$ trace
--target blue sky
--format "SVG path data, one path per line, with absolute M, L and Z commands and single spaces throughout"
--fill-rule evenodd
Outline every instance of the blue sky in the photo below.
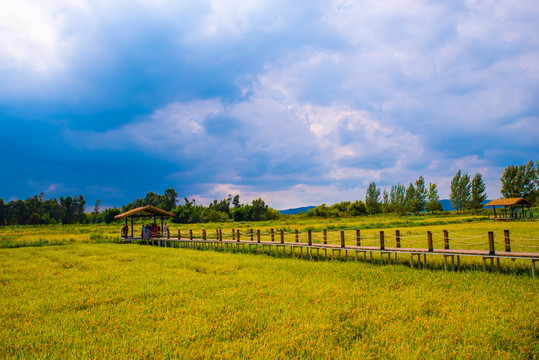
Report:
M 370 180 L 384 189 L 398 183 L 407 184 L 422 175 L 427 182 L 437 182 L 442 199 L 449 196 L 449 183 L 458 169 L 471 174 L 482 173 L 489 198 L 499 197 L 501 173 L 505 167 L 539 159 L 539 3 L 535 0 L 474 0 L 464 1 L 358 0 L 262 1 L 77 0 L 20 0 L 0 3 L 0 122 L 3 130 L 0 145 L 0 199 L 25 198 L 44 192 L 48 198 L 82 193 L 90 206 L 100 197 L 104 207 L 124 204 L 151 191 L 162 193 L 171 186 L 183 197 L 194 198 L 203 203 L 238 193 L 243 203 L 259 197 L 277 209 L 361 199 Z

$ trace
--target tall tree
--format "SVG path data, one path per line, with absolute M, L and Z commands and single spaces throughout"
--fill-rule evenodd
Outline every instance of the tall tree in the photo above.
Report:
M 533 161 L 529 161 L 526 165 L 513 166 L 513 165 L 508 166 L 504 171 L 501 178 L 501 194 L 506 198 L 523 197 L 529 200 L 533 200 L 535 198 L 537 190 L 537 173 L 538 169 L 535 169 Z
M 384 188 L 382 195 L 382 204 L 381 209 L 382 207 L 382 212 L 385 214 L 389 212 L 390 205 L 389 194 L 387 190 L 385 189 Z
M 424 210 L 426 204 L 427 190 L 426 190 L 424 178 L 421 175 L 415 183 L 415 208 L 413 212 L 418 213 Z
M 487 199 L 486 188 L 480 173 L 476 173 L 471 183 L 471 193 L 470 208 L 473 210 L 481 210 L 483 207 L 482 202 Z
M 162 205 L 162 209 L 169 211 L 176 207 L 178 194 L 176 192 L 173 188 L 169 188 L 165 190 L 164 196 L 164 200 Z
M 416 190 L 413 185 L 411 182 L 406 190 L 405 195 L 405 211 L 409 213 L 415 213 L 416 205 Z
M 429 190 L 427 196 L 427 202 L 425 206 L 425 210 L 428 212 L 437 211 L 443 211 L 443 208 L 441 202 L 439 201 L 439 197 L 437 189 L 437 185 L 434 183 L 429 183 Z
M 469 206 L 470 198 L 470 192 L 471 188 L 469 175 L 467 173 L 462 175 L 460 168 L 454 177 L 451 182 L 450 198 L 452 205 L 457 211 L 457 213 L 465 209 Z
M 100 211 L 100 207 L 101 199 L 97 199 L 95 204 L 93 213 L 94 219 L 94 223 L 97 223 Z
M 391 210 L 397 214 L 403 215 L 405 210 L 405 186 L 401 184 L 397 184 L 399 185 L 392 186 L 390 192 L 390 204 Z
M 366 192 L 365 203 L 368 215 L 369 214 L 376 214 L 380 212 L 380 197 L 381 191 L 377 187 L 375 183 L 371 182 L 368 187 Z

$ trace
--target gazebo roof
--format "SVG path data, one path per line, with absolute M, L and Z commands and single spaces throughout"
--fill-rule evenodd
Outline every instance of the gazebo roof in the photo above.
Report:
M 524 198 L 520 197 L 521 198 L 516 198 L 496 199 L 491 201 L 484 205 L 485 207 L 496 206 L 503 206 L 524 205 L 532 205 L 532 203 Z
M 127 217 L 152 217 L 154 216 L 159 217 L 174 217 L 175 215 L 167 211 L 158 208 L 153 206 L 148 205 L 142 207 L 136 208 L 115 216 L 114 219 L 119 219 Z

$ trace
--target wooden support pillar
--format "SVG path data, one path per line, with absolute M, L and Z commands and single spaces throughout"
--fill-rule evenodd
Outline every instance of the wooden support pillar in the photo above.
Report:
M 272 227 L 271 232 L 271 241 L 274 241 L 274 230 Z
M 323 243 L 326 244 L 327 244 L 327 231 L 325 228 L 323 231 Z
M 510 239 L 510 237 L 509 230 L 504 230 L 505 249 L 506 252 L 511 252 Z
M 280 231 L 280 241 L 282 245 L 284 242 L 284 231 L 282 228 Z
M 298 229 L 295 229 L 295 242 L 298 243 L 299 241 L 299 234 Z
M 207 239 L 206 234 L 206 230 L 202 230 L 202 236 L 204 241 L 208 240 Z
M 494 233 L 491 231 L 489 231 L 488 234 L 489 252 L 490 255 L 494 255 L 495 254 L 494 239 Z
M 257 243 L 260 243 L 261 241 L 261 234 L 259 228 L 257 231 Z
M 396 242 L 396 246 L 397 248 L 401 248 L 401 243 L 400 230 L 396 230 L 395 232 Z
M 131 217 L 131 238 L 135 237 L 134 236 L 134 230 L 133 217 Z
M 432 233 L 431 231 L 427 231 L 428 248 L 428 251 L 431 252 L 433 251 L 433 246 Z
M 222 229 L 219 229 L 219 241 L 222 241 Z
M 237 235 L 236 238 L 237 242 L 240 242 L 240 230 L 238 229 L 239 230 L 235 230 L 237 231 Z
M 341 248 L 344 248 L 345 246 L 345 235 L 344 231 L 342 231 L 340 232 L 341 244 Z
M 189 231 L 189 234 L 190 240 L 193 240 L 193 232 L 191 228 Z
M 444 242 L 444 249 L 449 249 L 449 237 L 448 232 L 447 230 L 443 230 Z
M 250 240 L 253 241 L 254 241 L 254 233 L 253 229 L 250 229 Z
M 358 228 L 356 231 L 356 242 L 357 246 L 361 246 L 361 238 L 360 231 Z M 357 251 L 356 253 L 356 259 L 357 257 Z
M 308 245 L 311 246 L 312 246 L 312 230 L 309 229 L 308 232 Z
M 181 238 L 181 231 L 179 228 L 178 233 L 178 240 L 182 239 Z
M 384 232 L 385 231 L 380 231 L 380 238 L 379 236 L 380 242 L 380 250 L 384 250 L 385 249 Z
M 232 229 L 232 240 L 235 240 L 235 229 Z

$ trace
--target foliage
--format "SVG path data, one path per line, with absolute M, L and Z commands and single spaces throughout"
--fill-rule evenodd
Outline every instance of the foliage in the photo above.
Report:
M 441 211 L 443 211 L 443 208 L 441 202 L 439 201 L 439 197 L 436 184 L 430 183 L 429 184 L 429 190 L 427 196 L 427 202 L 425 206 L 425 210 L 428 212 Z
M 513 165 L 508 166 L 504 171 L 501 178 L 501 194 L 506 198 L 522 197 L 533 202 L 538 200 L 539 184 L 539 163 L 536 163 L 537 167 L 534 167 L 534 163 L 530 160 L 526 165 L 513 166 Z
M 392 209 L 396 214 L 403 215 L 405 212 L 405 188 L 403 184 L 399 184 L 391 187 L 390 194 L 390 205 Z
M 469 206 L 471 210 L 483 210 L 483 201 L 487 200 L 486 188 L 480 173 L 476 173 L 471 183 L 471 198 Z
M 367 213 L 371 215 L 376 214 L 380 212 L 380 196 L 381 192 L 379 188 L 377 188 L 375 182 L 370 182 L 366 191 L 365 201 L 366 209 Z
M 462 176 L 460 168 L 454 177 L 451 182 L 450 196 L 450 200 L 453 206 L 457 211 L 457 213 L 469 207 L 471 193 L 470 192 L 471 188 L 470 179 L 469 175 L 466 173 Z

